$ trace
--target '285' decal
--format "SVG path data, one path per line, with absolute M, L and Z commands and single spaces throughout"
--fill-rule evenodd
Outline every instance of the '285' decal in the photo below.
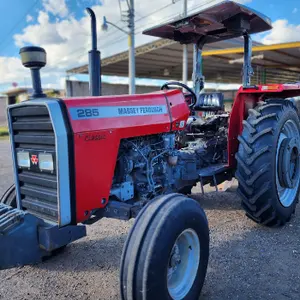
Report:
M 77 109 L 77 117 L 80 118 L 82 118 L 97 117 L 101 114 L 99 114 L 99 110 L 95 108 L 93 109 Z

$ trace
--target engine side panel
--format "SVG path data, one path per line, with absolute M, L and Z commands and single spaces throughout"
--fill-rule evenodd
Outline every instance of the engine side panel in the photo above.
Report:
M 183 130 L 189 115 L 189 110 L 182 93 L 176 89 L 171 91 L 140 95 L 131 95 L 104 97 L 70 98 L 64 100 L 68 111 L 71 124 L 74 133 L 75 151 L 76 202 L 76 208 L 77 222 L 81 222 L 88 219 L 93 209 L 101 208 L 106 206 L 110 192 L 119 148 L 120 140 L 125 138 L 149 135 L 167 132 L 170 132 L 172 127 L 176 130 Z
M 185 128 L 186 124 L 186 122 L 190 113 L 189 109 L 187 109 L 187 105 L 185 101 L 182 97 L 178 97 L 178 90 L 172 90 L 167 92 L 167 98 L 169 103 L 169 107 L 171 114 L 171 129 L 172 131 L 176 130 L 181 130 Z

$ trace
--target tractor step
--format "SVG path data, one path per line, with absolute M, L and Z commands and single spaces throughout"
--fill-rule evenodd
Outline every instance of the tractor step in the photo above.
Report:
M 204 194 L 204 186 L 207 181 L 211 182 L 213 183 L 215 187 L 217 192 L 218 192 L 218 186 L 217 175 L 227 173 L 225 172 L 230 170 L 230 169 L 227 164 L 223 163 L 225 164 L 218 164 L 209 166 L 205 168 L 202 168 L 199 173 L 201 188 L 202 194 Z
M 8 206 L 0 203 L 0 270 L 30 264 L 41 262 L 44 257 L 50 256 L 52 251 L 62 247 L 86 235 L 86 230 L 85 226 L 68 226 L 60 228 L 56 225 L 49 224 L 38 218 L 24 211 Z

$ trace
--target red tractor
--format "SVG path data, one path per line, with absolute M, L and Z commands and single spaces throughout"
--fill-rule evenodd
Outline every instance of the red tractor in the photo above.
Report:
M 42 93 L 39 71 L 46 63 L 46 51 L 38 47 L 25 47 L 20 50 L 23 65 L 31 69 L 34 91 L 31 100 L 8 107 L 8 113 L 15 184 L 5 194 L 0 205 L 0 269 L 39 262 L 54 251 L 86 235 L 85 226 L 105 217 L 126 220 L 137 217 L 124 246 L 121 262 L 120 285 L 122 299 L 198 299 L 205 279 L 209 253 L 209 232 L 207 219 L 198 202 L 186 196 L 197 183 L 215 186 L 235 176 L 239 183 L 238 191 L 247 216 L 256 222 L 268 226 L 280 226 L 290 220 L 298 200 L 299 186 L 300 121 L 293 97 L 300 95 L 300 84 L 295 83 L 257 86 L 251 85 L 251 40 L 249 34 L 261 32 L 272 28 L 268 18 L 244 6 L 227 1 L 187 17 L 147 30 L 145 34 L 174 40 L 184 44 L 194 44 L 194 90 L 179 82 L 167 82 L 157 93 L 102 97 L 98 96 L 99 76 L 98 60 L 93 60 L 96 47 L 90 53 L 91 95 L 84 98 L 49 99 Z M 245 43 L 243 85 L 238 91 L 230 116 L 224 112 L 222 93 L 203 93 L 204 79 L 201 72 L 202 49 L 205 44 L 243 36 Z

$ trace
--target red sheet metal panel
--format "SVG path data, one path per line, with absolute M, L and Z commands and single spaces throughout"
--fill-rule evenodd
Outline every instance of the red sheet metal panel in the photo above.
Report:
M 236 162 L 235 159 L 235 155 L 238 150 L 239 143 L 237 138 L 241 133 L 243 129 L 243 125 L 242 123 L 248 116 L 248 109 L 256 106 L 258 101 L 273 98 L 278 98 L 283 99 L 293 97 L 300 96 L 300 83 L 295 83 L 291 84 L 276 84 L 262 85 L 256 86 L 252 88 L 246 88 L 241 87 L 238 92 L 235 99 L 230 116 L 228 136 L 228 163 L 230 167 L 235 167 Z
M 120 141 L 125 138 L 149 135 L 167 132 L 174 130 L 183 130 L 189 115 L 189 109 L 186 103 L 183 94 L 178 90 L 171 90 L 154 93 L 141 95 L 131 95 L 104 97 L 71 98 L 63 100 L 67 107 L 74 134 L 76 191 L 76 206 L 77 222 L 81 222 L 89 218 L 91 210 L 104 207 L 107 203 L 111 187 Z

